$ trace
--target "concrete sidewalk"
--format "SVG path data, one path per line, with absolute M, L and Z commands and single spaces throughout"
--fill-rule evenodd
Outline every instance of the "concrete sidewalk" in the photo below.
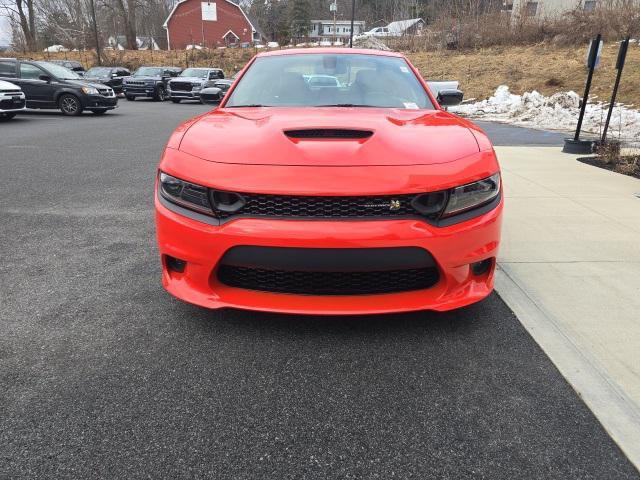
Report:
M 499 293 L 581 396 L 636 467 L 640 466 L 640 180 L 580 163 L 575 156 L 561 153 L 558 147 L 497 147 L 497 152 L 502 166 L 506 200 L 503 240 L 496 287 Z

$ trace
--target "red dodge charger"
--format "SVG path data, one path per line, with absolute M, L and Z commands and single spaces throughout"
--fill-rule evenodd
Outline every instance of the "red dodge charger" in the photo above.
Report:
M 159 164 L 155 200 L 158 245 L 162 257 L 162 283 L 171 294 L 185 301 L 208 308 L 233 307 L 247 309 L 308 314 L 365 314 L 429 309 L 443 311 L 475 303 L 491 293 L 499 243 L 503 202 L 499 166 L 490 141 L 477 126 L 445 111 L 441 106 L 458 102 L 460 91 L 443 91 L 435 97 L 417 71 L 402 54 L 367 50 L 345 49 L 306 49 L 263 53 L 254 58 L 241 73 L 217 109 L 181 124 L 170 138 Z

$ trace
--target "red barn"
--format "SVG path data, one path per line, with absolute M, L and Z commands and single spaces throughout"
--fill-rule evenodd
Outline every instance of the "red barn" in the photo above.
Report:
M 199 0 L 179 0 L 170 13 L 163 25 L 167 32 L 168 49 L 185 49 L 187 45 L 199 45 L 210 48 L 239 43 L 257 41 L 261 39 L 259 32 L 239 5 L 230 0 L 203 1 Z

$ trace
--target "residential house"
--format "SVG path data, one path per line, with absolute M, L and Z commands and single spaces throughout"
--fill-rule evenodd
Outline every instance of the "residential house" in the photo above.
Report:
M 338 38 L 347 39 L 350 37 L 351 27 L 351 20 L 337 20 L 335 23 L 335 32 L 334 29 L 334 20 L 311 20 L 311 28 L 308 35 L 309 38 L 317 40 Z M 354 21 L 354 36 L 358 35 L 365 31 L 365 21 Z

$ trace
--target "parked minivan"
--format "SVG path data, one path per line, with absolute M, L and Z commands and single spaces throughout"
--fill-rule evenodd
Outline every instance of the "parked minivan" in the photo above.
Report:
M 23 60 L 12 58 L 0 58 L 0 80 L 8 81 L 20 87 L 25 95 L 28 108 L 43 109 L 60 109 L 64 115 L 72 116 L 79 115 L 86 109 L 98 115 L 103 114 L 117 106 L 117 98 L 112 88 L 99 83 L 92 83 L 84 80 L 74 72 L 65 67 L 53 63 L 41 61 Z

